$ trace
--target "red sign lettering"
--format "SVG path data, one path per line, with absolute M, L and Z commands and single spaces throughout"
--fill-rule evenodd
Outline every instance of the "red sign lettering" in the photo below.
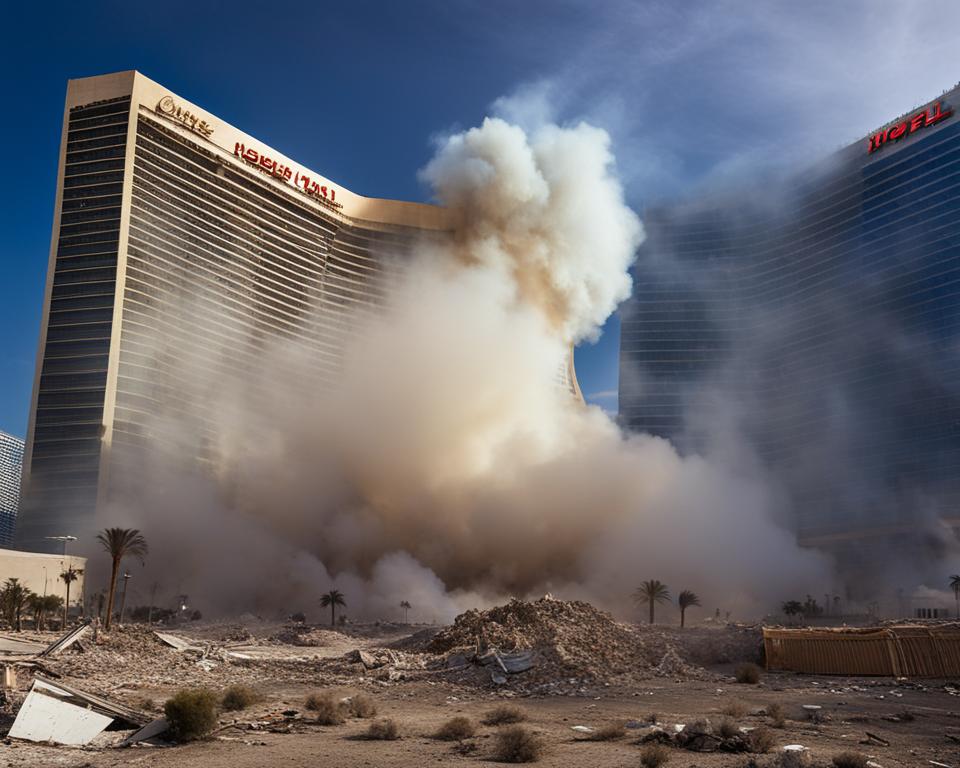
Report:
M 322 186 L 305 174 L 299 171 L 295 173 L 288 166 L 284 165 L 269 157 L 258 152 L 252 148 L 247 148 L 243 143 L 235 143 L 234 155 L 239 158 L 265 172 L 286 182 L 291 182 L 296 188 L 327 205 L 336 208 L 342 208 L 342 204 L 336 202 L 336 193 L 335 189 Z
M 949 117 L 953 114 L 953 109 L 938 101 L 935 105 L 915 114 L 910 118 L 894 125 L 870 137 L 868 143 L 868 153 L 872 153 L 880 149 L 884 144 L 897 141 L 916 132 L 922 128 L 932 126 Z

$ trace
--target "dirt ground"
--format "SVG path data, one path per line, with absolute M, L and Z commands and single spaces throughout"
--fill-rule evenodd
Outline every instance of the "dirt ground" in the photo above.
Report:
M 758 685 L 737 684 L 732 677 L 733 663 L 708 665 L 696 679 L 635 675 L 625 682 L 589 683 L 551 695 L 532 695 L 511 689 L 423 673 L 404 679 L 378 679 L 368 672 L 345 673 L 323 665 L 350 650 L 400 642 L 417 629 L 392 626 L 344 637 L 318 632 L 320 647 L 260 643 L 256 637 L 229 646 L 251 657 L 240 665 L 245 681 L 257 689 L 264 699 L 245 711 L 221 714 L 219 727 L 208 740 L 179 746 L 114 748 L 122 733 L 104 732 L 94 746 L 79 748 L 39 745 L 7 739 L 0 743 L 0 766 L 31 768 L 38 766 L 90 767 L 132 765 L 195 768 L 260 768 L 264 766 L 317 766 L 422 768 L 427 765 L 489 765 L 498 728 L 480 725 L 477 736 L 459 745 L 432 739 L 431 734 L 450 717 L 465 716 L 479 723 L 485 711 L 505 701 L 519 705 L 529 717 L 526 725 L 543 737 L 545 749 L 540 766 L 640 766 L 640 737 L 649 732 L 651 715 L 668 732 L 706 717 L 714 725 L 729 719 L 741 727 L 754 728 L 770 724 L 764 709 L 776 701 L 787 711 L 784 727 L 772 729 L 776 746 L 764 755 L 696 752 L 671 747 L 668 766 L 724 767 L 774 764 L 784 744 L 805 745 L 813 765 L 830 765 L 832 756 L 847 749 L 861 752 L 882 768 L 938 764 L 960 768 L 960 735 L 960 686 L 950 681 L 829 678 L 765 672 Z M 363 693 L 375 699 L 381 717 L 395 719 L 402 737 L 396 741 L 361 740 L 370 720 L 348 719 L 342 726 L 318 726 L 304 706 L 305 696 L 318 690 L 342 697 Z M 135 656 L 130 650 L 110 659 L 115 668 L 98 677 L 76 665 L 90 652 L 63 659 L 64 682 L 103 694 L 110 673 L 118 678 L 111 695 L 129 704 L 155 702 L 153 712 L 178 686 L 163 675 L 143 676 L 156 682 L 133 686 L 120 672 Z M 601 727 L 614 722 L 628 722 L 625 737 L 609 742 L 587 741 L 573 726 Z M 168 662 L 195 665 L 169 649 L 148 649 Z M 804 705 L 820 706 L 813 721 Z M 15 711 L 0 726 L 0 734 L 8 729 Z M 889 744 L 874 740 L 864 745 L 868 732 Z M 741 709 L 733 718 L 723 712 Z

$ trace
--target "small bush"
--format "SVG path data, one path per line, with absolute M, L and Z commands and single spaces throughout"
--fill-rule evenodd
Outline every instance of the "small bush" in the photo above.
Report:
M 543 740 L 531 730 L 523 726 L 513 725 L 503 729 L 497 734 L 494 748 L 493 759 L 498 762 L 515 763 L 526 763 L 538 761 L 542 755 L 544 747 Z
M 372 722 L 369 726 L 365 734 L 365 738 L 373 740 L 396 740 L 400 738 L 398 726 L 395 721 L 391 719 L 383 719 Z
M 730 701 L 721 710 L 722 714 L 732 718 L 742 718 L 748 714 L 748 708 L 742 701 Z
M 737 683 L 746 684 L 755 684 L 759 683 L 761 675 L 761 671 L 760 667 L 752 663 L 744 663 L 737 666 L 735 670 L 735 678 Z
M 916 719 L 915 715 L 911 712 L 905 710 L 898 715 L 898 718 L 903 722 L 912 722 Z
M 646 722 L 654 725 L 658 723 L 659 718 L 657 713 L 651 711 L 646 717 Z
M 334 699 L 330 694 L 319 694 L 315 693 L 308 696 L 305 702 L 305 708 L 310 711 L 316 713 L 316 720 L 319 724 L 332 726 L 342 724 L 345 719 L 344 708 L 342 704 Z
M 206 736 L 217 724 L 217 712 L 218 698 L 214 692 L 207 689 L 185 689 L 179 691 L 164 704 L 164 714 L 170 726 L 169 733 L 174 740 L 180 742 L 192 741 Z
M 717 735 L 724 739 L 728 739 L 732 738 L 740 733 L 738 725 L 733 721 L 729 719 L 724 719 L 717 727 Z
M 598 729 L 589 735 L 589 740 L 594 741 L 609 741 L 623 738 L 626 734 L 625 725 L 621 722 L 608 724 Z
M 349 699 L 347 703 L 347 708 L 351 716 L 358 718 L 367 719 L 375 717 L 378 711 L 377 706 L 372 698 L 364 694 L 357 694 Z
M 766 707 L 766 714 L 770 721 L 772 726 L 776 728 L 782 728 L 785 726 L 786 714 L 784 707 L 780 704 L 775 702 Z
M 776 740 L 772 731 L 768 728 L 764 727 L 760 727 L 755 729 L 748 734 L 747 739 L 750 750 L 755 753 L 766 754 L 775 746 Z
M 648 744 L 641 750 L 640 761 L 643 768 L 658 768 L 668 762 L 671 756 L 670 750 L 662 744 Z
M 138 707 L 142 710 L 146 712 L 154 712 L 157 710 L 157 706 L 155 700 L 149 697 L 145 697 L 138 702 Z
M 259 694 L 250 687 L 243 685 L 233 685 L 225 691 L 221 700 L 221 705 L 224 710 L 229 711 L 237 711 L 245 709 L 260 700 Z
M 835 768 L 866 768 L 868 760 L 867 756 L 857 752 L 851 751 L 844 751 L 833 756 L 832 763 Z
M 483 717 L 482 722 L 487 725 L 495 726 L 520 723 L 527 719 L 526 713 L 519 707 L 511 704 L 504 704 L 496 707 L 488 711 Z
M 472 720 L 465 717 L 459 716 L 451 719 L 445 723 L 433 734 L 433 738 L 445 741 L 459 741 L 473 737 L 476 733 L 476 727 Z

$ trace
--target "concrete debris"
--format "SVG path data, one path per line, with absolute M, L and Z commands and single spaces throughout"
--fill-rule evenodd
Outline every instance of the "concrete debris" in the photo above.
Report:
M 632 625 L 616 621 L 611 615 L 585 602 L 544 599 L 530 602 L 516 599 L 486 611 L 470 610 L 457 617 L 453 625 L 438 632 L 424 644 L 423 651 L 434 654 L 446 654 L 448 659 L 475 659 L 482 664 L 499 666 L 501 673 L 511 675 L 511 686 L 520 692 L 555 694 L 580 694 L 586 685 L 616 682 L 653 676 L 711 679 L 716 676 L 684 658 L 681 643 L 693 642 L 698 658 L 704 658 L 704 632 Z M 748 659 L 753 657 L 759 644 L 759 629 L 753 629 L 750 635 Z M 717 640 L 722 633 L 706 629 L 710 640 Z M 724 659 L 729 651 L 725 647 L 719 654 Z M 738 651 L 732 656 L 742 660 L 745 656 Z M 732 633 L 740 644 L 741 633 Z
M 365 651 L 357 649 L 350 652 L 346 655 L 347 660 L 352 663 L 361 663 L 367 669 L 375 669 L 384 666 L 387 662 L 377 658 Z

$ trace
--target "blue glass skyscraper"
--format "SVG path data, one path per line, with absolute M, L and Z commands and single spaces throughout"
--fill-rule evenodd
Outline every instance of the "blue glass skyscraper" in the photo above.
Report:
M 635 272 L 635 294 L 622 310 L 620 420 L 625 427 L 671 438 L 682 452 L 717 450 L 716 432 L 720 421 L 749 447 L 783 494 L 790 519 L 804 541 L 837 549 L 869 542 L 911 541 L 934 551 L 950 542 L 960 521 L 960 124 L 960 87 L 916 108 L 804 172 L 759 180 L 755 185 L 653 208 L 644 216 L 647 235 Z
M 13 538 L 19 503 L 24 441 L 0 430 L 0 547 L 10 546 Z

